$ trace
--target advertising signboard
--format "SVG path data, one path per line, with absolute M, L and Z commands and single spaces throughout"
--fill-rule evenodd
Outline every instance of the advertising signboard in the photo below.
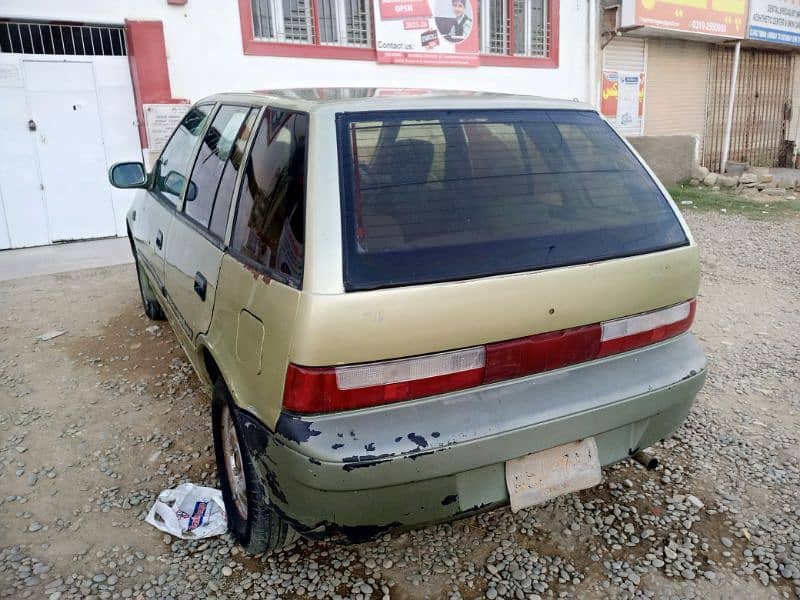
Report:
M 628 0 L 634 5 L 633 22 L 625 24 L 716 36 L 734 39 L 741 39 L 745 36 L 746 0 Z M 623 4 L 623 19 L 632 13 Z
M 750 39 L 800 46 L 800 5 L 794 0 L 750 0 L 750 9 L 747 36 Z
M 382 63 L 433 66 L 479 66 L 479 47 L 478 0 L 373 0 L 374 4 L 377 62 Z

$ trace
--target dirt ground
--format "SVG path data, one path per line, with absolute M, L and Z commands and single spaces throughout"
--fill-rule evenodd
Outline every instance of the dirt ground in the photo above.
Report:
M 665 466 L 652 473 L 629 461 L 606 470 L 604 486 L 514 516 L 506 509 L 450 525 L 385 536 L 379 543 L 347 548 L 303 541 L 284 553 L 256 558 L 245 557 L 223 537 L 204 544 L 175 542 L 142 521 L 157 492 L 185 481 L 216 485 L 208 401 L 166 322 L 156 328 L 143 316 L 132 266 L 109 267 L 0 283 L 0 597 L 142 597 L 355 595 L 351 583 L 362 580 L 379 597 L 502 597 L 502 576 L 491 564 L 506 565 L 497 555 L 512 539 L 516 562 L 561 556 L 581 575 L 549 579 L 544 597 L 795 597 L 800 583 L 800 489 L 798 472 L 800 424 L 800 219 L 757 222 L 734 215 L 699 213 L 687 215 L 702 250 L 703 278 L 695 330 L 709 357 L 710 377 L 687 424 L 657 452 Z M 634 505 L 634 522 L 651 522 L 659 548 L 643 539 L 613 547 L 620 532 L 589 526 L 596 503 L 608 515 Z M 686 569 L 664 565 L 662 546 L 673 540 L 693 539 Z M 676 495 L 699 497 L 705 507 L 684 510 L 683 524 L 671 525 L 663 517 Z M 348 571 L 325 590 L 320 583 L 293 585 L 290 579 L 310 570 L 326 574 Z M 37 338 L 52 330 L 66 332 L 45 342 Z M 770 561 L 756 560 L 766 552 Z

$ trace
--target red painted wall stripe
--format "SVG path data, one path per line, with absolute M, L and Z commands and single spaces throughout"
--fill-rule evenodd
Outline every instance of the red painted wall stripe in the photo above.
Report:
M 150 103 L 172 103 L 177 101 L 172 96 L 166 53 L 163 25 L 162 21 L 135 21 L 125 19 L 126 37 L 140 136 L 142 147 L 148 147 L 144 116 L 143 105 Z

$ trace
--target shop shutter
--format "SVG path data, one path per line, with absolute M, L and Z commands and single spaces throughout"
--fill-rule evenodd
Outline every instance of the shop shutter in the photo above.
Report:
M 630 73 L 645 73 L 646 69 L 645 40 L 637 38 L 623 37 L 614 38 L 603 50 L 603 70 Z M 632 126 L 622 126 L 616 125 L 617 130 L 626 135 L 641 135 L 641 122 L 637 122 Z M 607 115 L 613 123 L 613 117 Z
M 709 44 L 681 40 L 663 39 L 651 39 L 648 43 L 648 87 L 645 102 L 646 121 L 644 128 L 645 135 L 676 135 L 689 134 L 697 136 L 702 147 L 705 124 L 709 61 Z

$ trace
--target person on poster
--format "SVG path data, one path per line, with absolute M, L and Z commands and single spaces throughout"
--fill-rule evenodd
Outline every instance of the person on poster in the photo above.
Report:
M 459 43 L 468 37 L 472 28 L 472 19 L 466 13 L 466 3 L 469 0 L 452 0 L 452 9 L 456 20 L 444 37 L 447 40 L 454 43 Z

